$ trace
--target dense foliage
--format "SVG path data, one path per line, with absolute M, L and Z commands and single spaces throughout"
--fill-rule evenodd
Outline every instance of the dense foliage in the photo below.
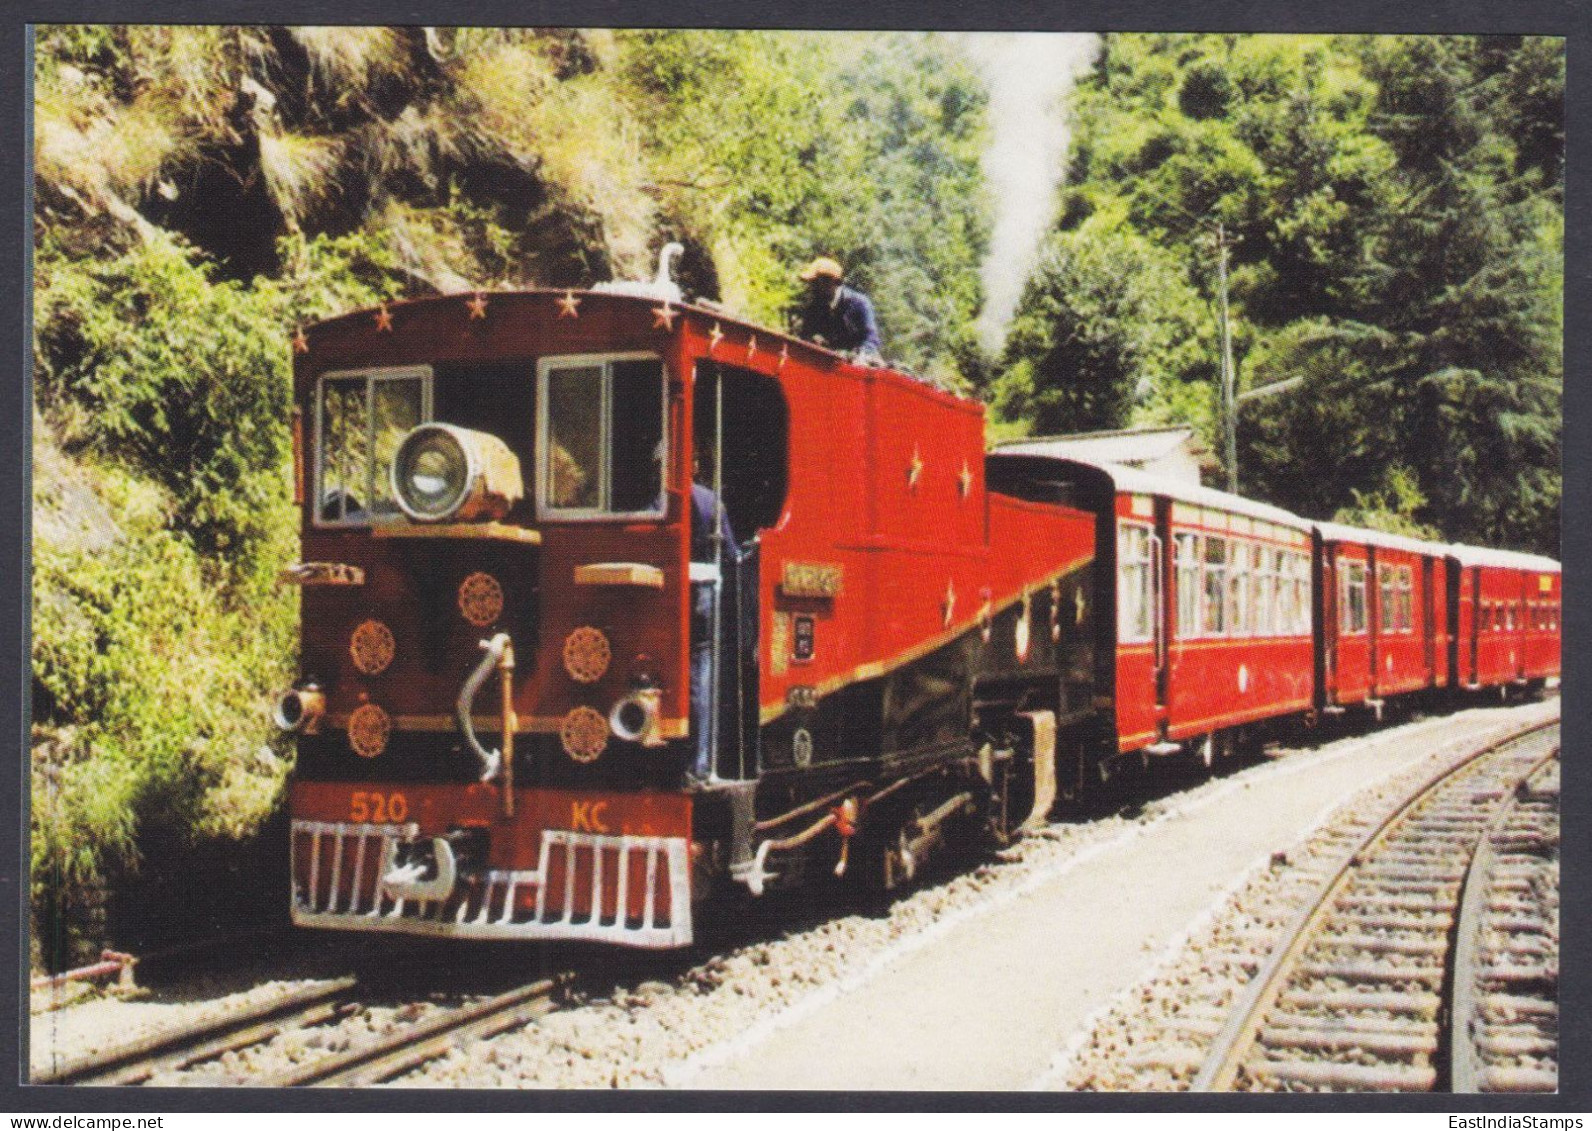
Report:
M 1231 247 L 1230 302 L 1240 390 L 1294 382 L 1240 405 L 1240 487 L 1308 515 L 1370 518 L 1470 541 L 1557 551 L 1562 305 L 1563 42 L 1529 38 L 1114 35 L 1074 97 L 1075 138 L 1062 212 L 1019 310 L 993 396 L 1000 409 L 1047 433 L 1181 419 L 1194 420 L 1220 453 L 1217 232 Z
M 35 566 L 33 612 L 33 893 L 38 959 L 54 966 L 140 925 L 118 922 L 103 893 L 150 884 L 142 927 L 182 932 L 202 881 L 196 862 L 239 859 L 279 802 L 288 746 L 275 741 L 266 714 L 293 667 L 295 590 L 273 584 L 277 569 L 297 555 L 288 471 L 289 334 L 305 321 L 395 298 L 479 287 L 588 284 L 614 276 L 649 276 L 663 241 L 683 241 L 686 290 L 778 324 L 795 296 L 795 269 L 818 253 L 837 257 L 876 295 L 891 356 L 949 381 L 970 349 L 986 223 L 978 164 L 984 97 L 979 83 L 944 38 L 930 36 L 493 29 L 61 26 L 40 28 L 35 51 Z

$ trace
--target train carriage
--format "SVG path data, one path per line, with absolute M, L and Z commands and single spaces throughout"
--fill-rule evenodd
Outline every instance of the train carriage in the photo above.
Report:
M 1353 706 L 1366 706 L 1380 712 L 1387 697 L 1447 687 L 1450 656 L 1447 546 L 1378 531 L 1320 522 L 1314 524 L 1319 637 L 1319 708 L 1329 714 Z
M 1193 752 L 1209 762 L 1246 725 L 1311 709 L 1314 694 L 1309 523 L 1284 510 L 1226 493 L 1124 467 L 1028 454 L 991 455 L 992 479 L 1005 489 L 1024 490 L 1020 481 L 1052 484 L 1057 497 L 1090 509 L 1098 516 L 1099 582 L 1113 600 L 1099 621 L 1101 703 L 1110 705 L 1108 754 Z
M 1452 572 L 1448 602 L 1458 629 L 1454 645 L 1455 685 L 1470 691 L 1496 688 L 1506 691 L 1511 687 L 1540 687 L 1559 674 L 1562 583 L 1559 562 L 1536 555 L 1455 544 L 1447 550 Z

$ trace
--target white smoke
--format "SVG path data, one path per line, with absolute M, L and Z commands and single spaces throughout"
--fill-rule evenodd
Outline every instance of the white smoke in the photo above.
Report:
M 981 342 L 992 354 L 1001 348 L 1041 240 L 1054 218 L 1070 133 L 1064 102 L 1077 77 L 1093 62 L 1099 49 L 1098 35 L 1081 33 L 975 33 L 964 38 L 970 56 L 981 69 L 989 89 L 990 140 L 981 161 L 996 209 L 988 256 L 982 268 L 986 302 L 977 324 Z

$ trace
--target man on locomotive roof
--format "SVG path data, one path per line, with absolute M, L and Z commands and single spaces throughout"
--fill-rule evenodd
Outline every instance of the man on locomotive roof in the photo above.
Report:
M 837 351 L 853 353 L 858 361 L 867 364 L 882 364 L 880 335 L 872 302 L 864 294 L 843 284 L 843 269 L 834 259 L 819 256 L 799 274 L 807 289 L 804 303 L 798 314 L 798 335 Z

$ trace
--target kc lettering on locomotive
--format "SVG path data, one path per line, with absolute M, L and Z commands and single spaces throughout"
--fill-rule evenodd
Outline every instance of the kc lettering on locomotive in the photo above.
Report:
M 610 803 L 604 801 L 593 802 L 587 801 L 577 801 L 572 803 L 571 829 L 578 832 L 605 834 L 611 831 L 604 821 L 604 814 Z

